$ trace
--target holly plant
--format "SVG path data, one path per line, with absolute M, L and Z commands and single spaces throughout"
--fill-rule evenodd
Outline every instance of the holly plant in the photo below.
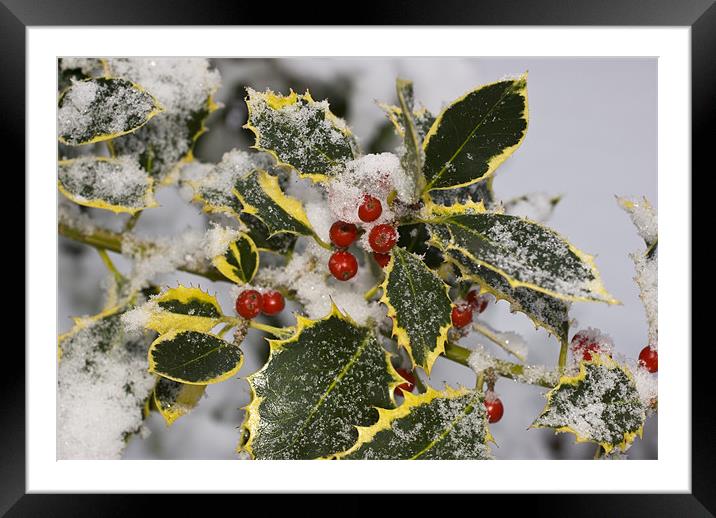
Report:
M 159 412 L 169 426 L 198 405 L 208 385 L 242 376 L 252 395 L 236 438 L 238 452 L 251 459 L 489 459 L 500 428 L 490 429 L 511 406 L 494 391 L 502 378 L 546 388 L 546 406 L 532 423 L 597 445 L 597 457 L 622 455 L 642 431 L 647 414 L 656 409 L 657 340 L 655 310 L 657 244 L 654 211 L 646 200 L 619 199 L 645 238 L 646 251 L 634 254 L 638 281 L 651 326 L 648 344 L 636 363 L 617 355 L 608 336 L 592 328 L 570 333 L 571 303 L 618 303 L 604 288 L 593 258 L 542 223 L 516 214 L 518 206 L 537 205 L 549 213 L 559 199 L 532 195 L 501 202 L 491 187 L 500 165 L 520 148 L 528 129 L 527 74 L 477 87 L 434 114 L 415 101 L 412 82 L 397 79 L 394 104 L 379 104 L 402 144 L 392 153 L 364 154 L 347 123 L 333 114 L 326 100 L 315 100 L 310 93 L 246 90 L 247 127 L 255 140 L 251 150 L 230 149 L 216 165 L 195 160 L 192 151 L 210 113 L 221 107 L 213 99 L 221 80 L 205 59 L 111 59 L 63 59 L 59 61 L 58 134 L 59 145 L 60 235 L 95 248 L 109 270 L 105 308 L 97 315 L 77 319 L 74 328 L 59 338 L 58 453 L 63 458 L 116 458 L 150 412 Z M 142 213 L 161 210 L 154 193 L 174 189 L 203 214 L 207 231 L 147 239 L 133 230 Z M 498 332 L 485 321 L 484 310 L 498 303 L 524 315 L 555 338 L 554 366 L 527 365 L 526 344 L 513 333 Z M 455 362 L 475 370 L 475 386 L 438 386 L 429 376 L 437 360 Z M 271 352 L 259 371 L 244 373 L 244 351 L 265 337 Z M 481 347 L 471 349 L 459 343 L 474 333 L 502 348 L 514 361 L 501 359 Z M 178 270 L 206 280 L 195 284 L 155 284 Z M 131 271 L 122 273 L 109 253 L 131 260 Z M 213 280 L 214 293 L 201 285 Z

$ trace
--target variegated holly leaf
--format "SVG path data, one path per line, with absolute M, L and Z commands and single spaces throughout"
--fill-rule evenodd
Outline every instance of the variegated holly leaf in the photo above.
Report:
M 61 193 L 74 202 L 81 205 L 109 210 L 118 213 L 131 213 L 158 206 L 153 193 L 153 179 L 130 157 L 111 158 L 87 156 L 58 162 L 58 186 Z
M 488 178 L 466 186 L 453 189 L 437 190 L 433 190 L 428 193 L 429 199 L 436 204 L 447 206 L 451 206 L 455 204 L 474 203 L 482 202 L 486 206 L 492 206 L 496 199 L 492 185 L 494 176 Z
M 406 348 L 413 364 L 421 366 L 428 374 L 436 358 L 443 352 L 451 322 L 451 312 L 452 306 L 447 286 L 433 271 L 428 268 L 420 257 L 395 246 L 391 252 L 391 259 L 385 270 L 385 279 L 381 286 L 383 292 L 380 301 L 388 307 L 388 316 L 392 318 L 393 324 L 392 334 L 396 337 L 399 346 Z
M 135 131 L 163 110 L 157 99 L 138 85 L 124 79 L 110 78 L 94 78 L 72 83 L 61 95 L 58 102 L 58 137 L 60 142 L 69 145 L 81 145 L 108 140 Z
M 425 186 L 425 180 L 422 169 L 423 167 L 423 161 L 422 138 L 419 133 L 417 123 L 413 117 L 414 101 L 413 84 L 409 81 L 398 79 L 396 83 L 397 96 L 401 110 L 401 117 L 403 128 L 403 139 L 405 152 L 401 158 L 401 164 L 404 170 L 412 177 L 415 188 L 412 200 L 413 202 L 419 199 L 420 194 Z
M 303 235 L 315 235 L 301 202 L 295 198 L 287 196 L 282 190 L 276 177 L 263 170 L 254 170 L 236 180 L 234 192 L 239 199 L 243 207 L 243 212 L 255 216 L 265 224 L 269 231 L 271 236 L 281 233 L 289 233 Z
M 346 451 L 335 455 L 339 459 L 360 459 L 375 460 L 386 459 L 409 460 L 463 460 L 492 458 L 488 442 L 492 440 L 487 425 L 486 411 L 481 393 L 463 388 L 458 390 L 448 387 L 443 391 L 437 391 L 429 387 L 427 392 L 417 395 L 404 393 L 405 401 L 395 409 L 378 409 L 379 421 L 369 427 L 358 427 L 359 436 L 357 442 Z
M 481 290 L 491 294 L 498 300 L 505 300 L 509 302 L 512 311 L 522 312 L 530 318 L 535 325 L 543 328 L 563 342 L 568 341 L 568 335 L 570 324 L 569 313 L 569 303 L 565 301 L 525 287 L 512 288 L 506 279 L 494 271 L 480 265 L 465 255 L 458 248 L 449 248 L 444 251 L 444 257 L 449 261 L 454 263 L 461 271 L 462 277 L 478 284 Z
M 179 165 L 193 159 L 193 150 L 197 140 L 207 129 L 204 123 L 208 116 L 220 106 L 213 101 L 213 95 L 219 87 L 220 81 L 218 71 L 210 69 L 209 60 L 202 58 L 110 58 L 106 64 L 107 74 L 113 77 L 121 77 L 139 84 L 158 98 L 165 111 L 137 131 L 111 141 L 111 147 L 116 154 L 127 154 L 135 156 L 144 169 L 154 177 L 165 183 L 174 181 Z
M 191 330 L 201 332 L 207 332 L 220 323 L 223 316 L 220 306 L 216 298 L 195 287 L 180 286 L 168 289 L 154 298 L 141 309 L 146 316 L 144 326 L 161 334 L 166 333 L 171 330 Z
M 165 420 L 167 426 L 171 426 L 176 420 L 190 412 L 198 403 L 205 393 L 206 385 L 195 385 L 180 383 L 164 378 L 159 378 L 153 392 L 153 400 L 156 408 Z
M 418 135 L 423 140 L 435 121 L 435 116 L 423 107 L 419 108 L 413 108 L 412 113 L 412 118 L 415 123 Z M 403 112 L 400 106 L 379 103 L 379 107 L 383 109 L 394 128 L 396 134 L 402 138 L 405 134 L 405 129 L 403 121 Z
M 357 325 L 333 306 L 332 312 L 324 319 L 313 321 L 299 316 L 295 335 L 285 340 L 270 340 L 270 357 L 262 369 L 247 378 L 252 390 L 252 401 L 246 410 L 243 438 L 239 447 L 258 459 L 313 459 L 330 455 L 348 448 L 357 440 L 358 433 L 353 425 L 367 426 L 376 422 L 379 414 L 375 407 L 385 408 L 393 406 L 393 389 L 404 381 L 392 367 L 388 354 L 381 346 L 371 329 Z
M 286 233 L 271 234 L 267 226 L 258 218 L 251 214 L 245 212 L 240 215 L 240 220 L 247 228 L 247 233 L 254 242 L 259 251 L 272 252 L 280 254 L 286 254 L 292 251 L 298 237 L 296 234 Z
M 249 113 L 246 127 L 254 133 L 256 138 L 254 148 L 269 152 L 274 156 L 279 164 L 292 167 L 302 176 L 309 177 L 315 181 L 322 181 L 334 174 L 334 168 L 354 158 L 352 136 L 344 121 L 332 114 L 327 101 L 315 102 L 308 91 L 303 95 L 292 92 L 286 97 L 271 91 L 261 92 L 248 88 L 246 101 Z
M 496 213 L 465 212 L 454 208 L 444 208 L 445 215 L 438 217 L 428 226 L 432 236 L 431 243 L 441 249 L 456 248 L 462 252 L 463 256 L 476 264 L 490 269 L 503 276 L 512 288 L 524 287 L 566 300 L 589 300 L 606 302 L 612 304 L 618 303 L 604 288 L 592 256 L 578 250 L 553 230 L 519 217 Z
M 557 432 L 570 432 L 576 435 L 576 442 L 593 442 L 601 445 L 606 453 L 616 449 L 625 451 L 637 436 L 641 437 L 646 416 L 644 406 L 640 399 L 634 379 L 628 370 L 606 355 L 592 354 L 592 360 L 580 362 L 579 371 L 575 376 L 566 375 L 561 377 L 557 386 L 546 394 L 548 402 L 541 414 L 531 426 L 538 428 L 553 428 Z
M 215 335 L 196 331 L 172 330 L 158 337 L 151 345 L 149 351 L 149 371 L 171 380 L 187 384 L 204 385 L 221 382 L 236 374 L 240 369 L 243 363 L 243 355 L 237 344 L 231 343 Z
M 526 82 L 526 75 L 518 79 L 501 81 L 481 87 L 459 98 L 442 111 L 426 136 L 423 146 L 425 153 L 424 173 L 427 182 L 426 190 L 445 189 L 466 186 L 489 177 L 501 163 L 519 147 L 526 133 L 528 116 Z
M 238 284 L 250 283 L 259 268 L 259 252 L 255 243 L 247 234 L 241 233 L 237 239 L 230 243 L 228 248 L 224 254 L 213 258 L 212 263 L 222 274 L 230 280 Z

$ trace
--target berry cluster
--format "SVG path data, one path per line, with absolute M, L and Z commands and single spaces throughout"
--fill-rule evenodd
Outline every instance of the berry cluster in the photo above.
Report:
M 335 221 L 331 227 L 329 234 L 331 242 L 339 249 L 331 255 L 328 265 L 331 273 L 337 280 L 346 281 L 354 277 L 358 269 L 358 264 L 354 255 L 346 249 L 358 238 L 358 229 L 355 224 L 339 221 Z M 373 252 L 374 259 L 383 268 L 389 263 L 390 257 L 389 252 L 397 242 L 398 235 L 396 230 L 392 225 L 384 224 L 379 224 L 372 227 L 369 232 L 368 240 Z M 382 213 L 382 205 L 380 200 L 366 194 L 358 208 L 358 218 L 365 223 L 370 223 L 378 219 Z
M 473 312 L 482 313 L 486 308 L 488 304 L 488 300 L 485 296 L 479 295 L 479 290 L 475 289 L 471 289 L 467 294 L 465 298 L 465 302 L 459 302 L 452 308 L 451 317 L 453 327 L 461 328 L 466 326 L 472 322 L 473 318 Z
M 277 291 L 268 291 L 262 294 L 258 290 L 250 289 L 241 292 L 237 298 L 236 303 L 236 312 L 245 319 L 251 319 L 255 317 L 260 313 L 270 316 L 280 313 L 285 308 L 285 301 L 283 296 Z

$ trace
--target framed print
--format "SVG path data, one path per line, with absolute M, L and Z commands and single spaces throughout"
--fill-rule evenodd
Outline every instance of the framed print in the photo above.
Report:
M 9 517 L 39 514 L 47 506 L 68 515 L 82 515 L 81 502 L 57 493 L 238 493 L 271 492 L 541 493 L 540 499 L 566 498 L 581 515 L 671 513 L 712 514 L 713 417 L 703 390 L 690 382 L 708 380 L 708 358 L 691 342 L 691 170 L 704 158 L 711 106 L 714 8 L 707 1 L 640 10 L 635 2 L 604 5 L 597 11 L 511 11 L 506 4 L 456 8 L 424 25 L 427 8 L 406 19 L 395 4 L 385 8 L 380 26 L 249 26 L 251 8 L 235 18 L 188 3 L 185 10 L 145 6 L 142 20 L 132 20 L 128 9 L 49 5 L 43 10 L 6 1 L 2 16 L 7 95 L 3 95 L 9 149 L 20 150 L 24 126 L 27 216 L 25 373 L 13 369 L 8 381 L 2 469 Z M 113 497 L 90 504 L 120 510 L 132 502 Z

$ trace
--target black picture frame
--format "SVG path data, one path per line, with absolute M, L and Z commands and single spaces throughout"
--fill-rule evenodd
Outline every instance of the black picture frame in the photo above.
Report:
M 538 2 L 527 0 L 472 1 L 444 0 L 432 3 L 401 0 L 390 2 L 363 2 L 353 18 L 341 23 L 380 25 L 452 25 L 687 26 L 691 28 L 692 117 L 692 170 L 713 170 L 713 161 L 708 161 L 712 147 L 716 84 L 716 6 L 712 0 L 543 0 Z M 298 9 L 272 9 L 270 14 L 262 3 L 171 0 L 105 2 L 100 0 L 0 0 L 0 68 L 2 72 L 0 106 L 2 120 L 0 135 L 7 157 L 13 149 L 18 165 L 4 171 L 6 178 L 24 167 L 25 116 L 25 31 L 28 26 L 98 25 L 246 25 L 256 21 L 272 25 L 295 24 L 302 20 Z M 716 512 L 716 422 L 713 409 L 712 389 L 702 381 L 710 379 L 711 363 L 706 347 L 692 350 L 692 490 L 691 494 L 609 495 L 532 495 L 526 498 L 509 497 L 509 511 L 514 512 L 523 506 L 533 515 L 566 513 L 570 516 L 714 516 Z M 0 429 L 0 513 L 14 517 L 37 516 L 125 516 L 140 509 L 136 501 L 139 495 L 25 495 L 25 359 L 23 350 L 5 339 L 3 360 L 6 368 L 2 377 L 2 425 Z M 303 16 L 308 23 L 315 24 L 318 17 L 312 13 L 337 12 L 335 4 L 324 5 L 314 2 Z M 345 508 L 354 511 L 367 508 L 354 496 L 344 500 Z M 241 510 L 252 503 L 242 499 Z M 22 190 L 31 184 L 26 177 Z

